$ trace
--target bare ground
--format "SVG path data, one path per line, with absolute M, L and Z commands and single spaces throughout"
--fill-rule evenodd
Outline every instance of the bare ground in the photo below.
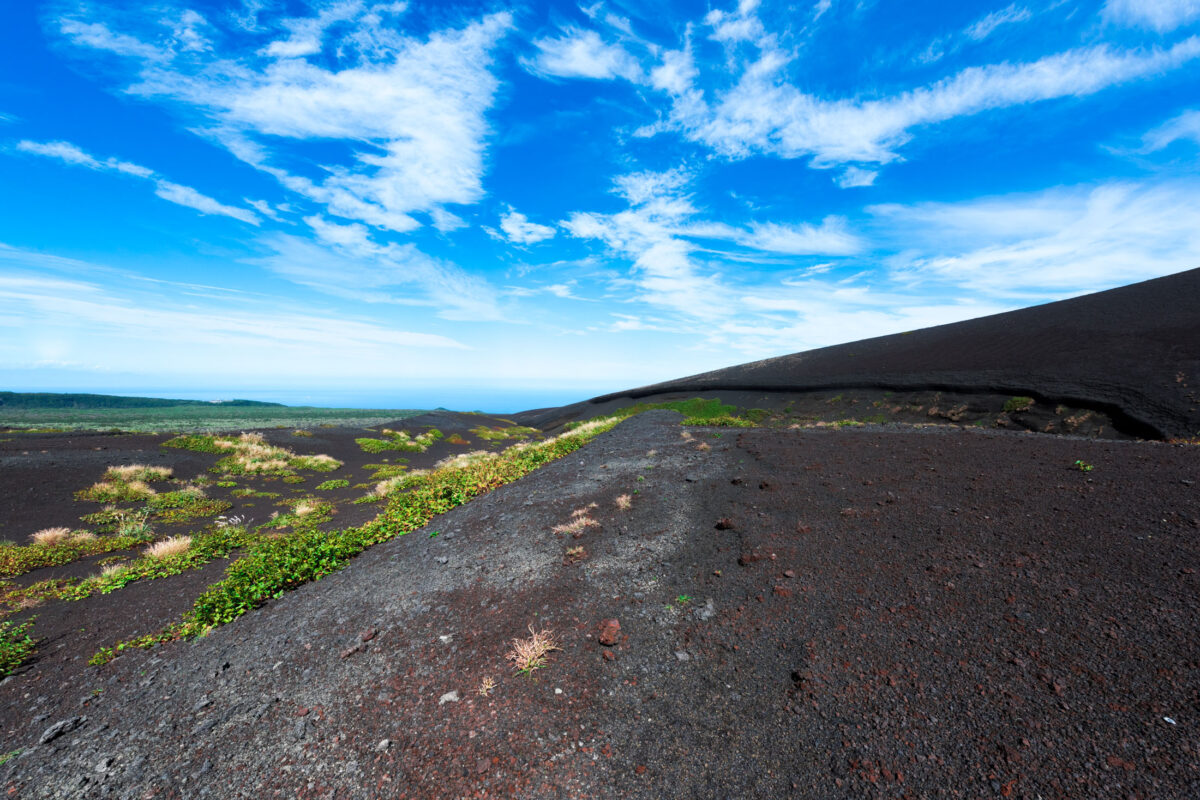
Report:
M 428 528 L 371 549 L 339 573 L 298 590 L 196 642 L 125 654 L 106 667 L 63 670 L 52 687 L 19 675 L 0 685 L 6 747 L 21 752 L 0 769 L 0 782 L 17 797 L 565 797 L 1200 797 L 1200 591 L 1200 503 L 1196 446 L 955 430 L 694 430 L 690 442 L 670 412 L 651 412 L 627 421 L 575 454 L 435 520 Z M 543 670 L 516 676 L 504 653 L 531 626 L 554 629 L 561 646 Z M 551 530 L 594 501 L 593 520 L 578 538 Z M 619 620 L 615 646 L 600 645 L 601 623 Z M 76 727 L 38 744 L 57 721 Z M 478 688 L 490 676 L 497 686 L 485 697 Z

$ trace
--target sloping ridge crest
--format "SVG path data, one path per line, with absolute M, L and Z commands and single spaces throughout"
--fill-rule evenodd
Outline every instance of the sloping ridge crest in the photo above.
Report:
M 851 389 L 1017 394 L 1106 412 L 1126 432 L 1154 440 L 1200 436 L 1200 268 L 1179 273 L 1097 293 L 975 319 L 780 356 L 605 395 L 561 408 L 524 412 L 522 422 L 540 426 L 585 417 L 598 406 L 612 406 L 623 401 L 650 401 L 659 396 L 727 391 L 800 392 Z

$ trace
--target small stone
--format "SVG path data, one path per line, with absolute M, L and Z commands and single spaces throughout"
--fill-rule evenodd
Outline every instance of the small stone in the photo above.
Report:
M 554 690 L 554 694 L 557 695 L 562 695 L 564 691 L 560 688 L 555 688 Z
M 727 530 L 732 529 L 736 526 L 731 518 L 726 517 L 718 520 L 715 525 L 715 529 L 720 530 Z
M 611 650 L 605 650 L 602 654 L 603 659 L 606 661 L 614 661 L 616 658 L 615 653 Z
M 384 738 L 376 745 L 375 750 L 377 752 L 385 752 L 390 748 L 391 744 L 391 740 L 387 738 Z
M 340 656 L 344 659 L 347 658 L 363 649 L 363 645 L 361 643 L 354 645 L 341 652 Z
M 619 641 L 620 631 L 620 622 L 616 619 L 606 619 L 601 622 L 598 635 L 598 640 L 601 645 L 610 647 L 615 645 Z
M 683 662 L 689 661 L 691 657 L 687 652 L 683 651 L 676 651 L 674 655 L 678 661 Z
M 107 772 L 112 765 L 114 760 L 112 757 L 106 757 L 101 759 L 95 766 L 94 771 L 102 774 Z
M 448 557 L 443 556 L 439 556 L 434 559 L 439 565 L 444 565 L 448 563 Z
M 486 757 L 482 757 L 477 760 L 475 769 L 477 774 L 483 774 L 489 769 L 491 761 Z
M 374 628 L 370 628 L 362 633 L 360 636 L 361 642 L 367 642 L 373 639 L 377 634 L 377 630 Z
M 56 722 L 44 731 L 39 740 L 39 744 L 46 744 L 65 734 L 70 732 L 82 726 L 87 720 L 87 716 L 78 716 L 69 719 Z
M 457 690 L 453 690 L 444 694 L 440 697 L 438 702 L 439 706 L 449 702 L 459 702 L 460 700 L 459 692 Z
M 783 572 L 784 577 L 789 578 L 794 578 L 796 573 L 792 570 L 788 569 Z
M 773 587 L 773 595 L 784 598 L 790 598 L 792 594 L 791 590 L 786 588 L 782 586 L 777 585 Z
M 194 708 L 195 711 L 199 711 L 211 705 L 212 705 L 212 700 L 206 697 L 198 701 Z

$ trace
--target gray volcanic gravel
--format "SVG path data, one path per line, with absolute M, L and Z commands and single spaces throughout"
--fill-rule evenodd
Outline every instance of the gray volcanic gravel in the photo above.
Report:
M 341 572 L 283 597 L 198 641 L 126 654 L 51 696 L 20 696 L 20 680 L 2 688 L 5 703 L 28 706 L 24 750 L 0 769 L 9 796 L 36 798 L 832 797 L 1200 797 L 1199 496 L 1197 446 L 951 430 L 867 429 L 854 431 L 683 429 L 671 412 L 648 412 L 621 424 L 580 451 L 433 521 L 428 528 L 373 548 Z M 552 628 L 562 648 L 529 677 L 514 675 L 504 651 L 531 626 Z M 597 523 L 574 535 L 552 531 L 579 510 Z M 478 690 L 485 677 L 497 684 L 486 697 Z

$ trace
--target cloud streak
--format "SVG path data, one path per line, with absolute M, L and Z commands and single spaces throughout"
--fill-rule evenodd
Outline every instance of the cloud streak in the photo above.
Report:
M 35 155 L 59 160 L 69 165 L 79 166 L 98 171 L 111 171 L 146 180 L 154 184 L 156 196 L 169 202 L 196 210 L 203 214 L 224 216 L 256 226 L 260 225 L 260 218 L 249 210 L 224 204 L 190 187 L 171 182 L 159 176 L 152 170 L 143 166 L 113 158 L 99 160 L 75 145 L 67 142 L 38 142 L 23 140 L 17 143 L 17 150 Z

